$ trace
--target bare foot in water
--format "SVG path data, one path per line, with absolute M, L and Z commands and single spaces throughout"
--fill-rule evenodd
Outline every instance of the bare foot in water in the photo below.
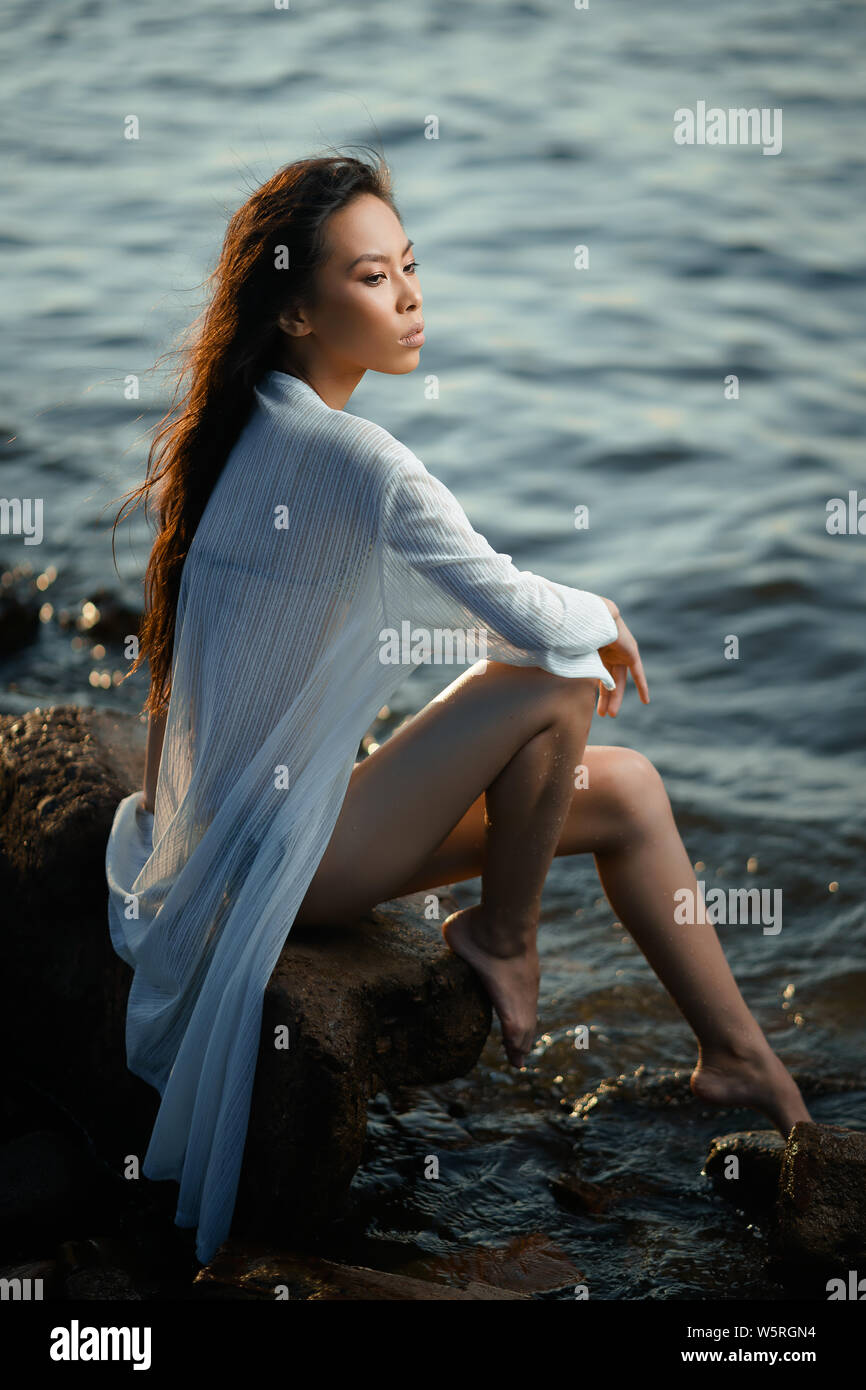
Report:
M 475 969 L 480 977 L 501 1024 L 503 1041 L 508 1059 L 515 1067 L 521 1067 L 535 1040 L 537 1025 L 537 1006 L 540 970 L 537 949 L 533 938 L 532 944 L 522 946 L 517 954 L 498 955 L 490 938 L 490 925 L 482 907 L 478 905 L 454 913 L 443 922 L 442 933 L 449 947 Z
M 480 904 L 454 913 L 443 922 L 442 931 L 448 946 L 478 972 L 501 1024 L 504 1045 L 509 1061 L 516 1067 L 522 1066 L 534 1043 L 537 1027 L 539 961 L 535 940 L 511 954 L 500 954 L 490 922 Z M 768 1117 L 786 1140 L 795 1123 L 812 1119 L 794 1079 L 759 1031 L 753 1045 L 738 1052 L 704 1049 L 690 1079 L 691 1092 L 702 1102 L 718 1106 L 751 1108 Z
M 762 1038 L 753 1051 L 742 1054 L 703 1051 L 690 1080 L 691 1091 L 698 1099 L 713 1104 L 732 1107 L 749 1107 L 767 1116 L 787 1140 L 794 1123 L 812 1120 L 798 1087 L 780 1059 Z

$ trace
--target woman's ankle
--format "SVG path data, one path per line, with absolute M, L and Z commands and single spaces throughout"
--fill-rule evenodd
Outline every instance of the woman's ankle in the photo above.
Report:
M 765 1063 L 776 1055 L 764 1035 L 759 1028 L 754 1032 L 742 1032 L 733 1037 L 721 1040 L 716 1038 L 711 1042 L 699 1041 L 699 1065 L 721 1070 Z
M 537 927 L 537 917 L 521 918 L 513 913 L 505 914 L 483 903 L 472 910 L 469 924 L 477 945 L 488 954 L 497 958 L 506 959 L 528 954 L 536 949 Z

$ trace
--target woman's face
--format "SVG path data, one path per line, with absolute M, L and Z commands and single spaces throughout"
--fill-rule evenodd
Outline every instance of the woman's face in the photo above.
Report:
M 388 205 L 373 194 L 360 194 L 329 218 L 326 229 L 328 257 L 316 272 L 316 301 L 295 313 L 281 315 L 280 325 L 292 340 L 286 345 L 293 362 L 310 374 L 335 379 L 361 375 L 365 369 L 394 374 L 407 373 L 418 365 L 423 332 L 407 342 L 407 335 L 422 323 L 422 296 L 409 241 L 400 222 Z

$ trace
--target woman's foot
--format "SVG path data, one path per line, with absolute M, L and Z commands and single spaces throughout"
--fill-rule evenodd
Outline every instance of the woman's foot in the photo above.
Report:
M 698 1099 L 713 1104 L 732 1107 L 746 1106 L 766 1115 L 787 1140 L 794 1123 L 812 1120 L 794 1079 L 764 1039 L 754 1050 L 739 1053 L 703 1050 L 690 1082 L 691 1090 Z
M 479 974 L 501 1024 L 503 1041 L 509 1061 L 516 1067 L 521 1067 L 535 1040 L 537 1024 L 537 1007 L 540 970 L 535 938 L 516 947 L 500 945 L 483 908 L 479 905 L 455 912 L 443 922 L 442 931 L 447 944 Z

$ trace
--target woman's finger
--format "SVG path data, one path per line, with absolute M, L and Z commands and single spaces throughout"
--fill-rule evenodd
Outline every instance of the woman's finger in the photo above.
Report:
M 632 677 L 638 691 L 640 699 L 644 703 L 650 703 L 648 684 L 640 658 L 637 656 L 631 668 Z
M 617 686 L 614 691 L 610 692 L 609 713 L 612 717 L 616 717 L 621 706 L 625 690 L 627 671 L 627 667 L 619 665 L 612 668 L 612 672 Z

